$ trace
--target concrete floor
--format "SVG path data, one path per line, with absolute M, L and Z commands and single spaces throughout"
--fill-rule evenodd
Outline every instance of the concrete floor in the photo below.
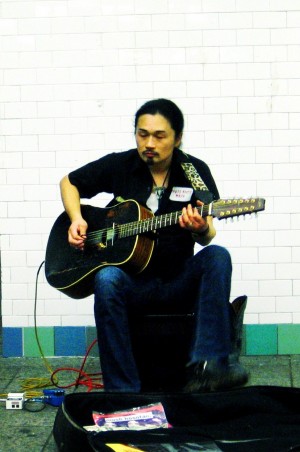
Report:
M 52 452 L 57 451 L 52 434 L 52 430 L 57 408 L 49 405 L 41 412 L 29 412 L 25 410 L 6 410 L 5 402 L 0 402 L 0 452 L 22 451 L 39 452 L 43 451 Z M 300 355 L 290 356 L 279 356 L 242 357 L 241 361 L 250 372 L 251 376 L 248 385 L 276 385 L 288 387 L 300 387 Z M 11 392 L 21 392 L 21 379 L 44 377 L 49 378 L 50 374 L 41 358 L 0 358 L 1 379 L 0 384 L 0 394 Z M 52 370 L 64 367 L 80 368 L 83 358 L 52 358 L 47 360 Z M 99 372 L 99 363 L 98 358 L 88 358 L 85 368 L 85 372 L 92 373 Z M 62 373 L 58 375 L 60 385 L 72 383 L 77 375 L 73 373 Z M 66 389 L 66 393 L 74 392 L 74 388 Z M 79 391 L 86 392 L 86 387 L 80 387 Z

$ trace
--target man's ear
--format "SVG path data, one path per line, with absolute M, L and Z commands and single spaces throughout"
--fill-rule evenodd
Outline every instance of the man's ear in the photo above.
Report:
M 179 148 L 182 140 L 183 133 L 179 133 L 181 134 L 176 138 L 175 143 L 175 147 Z

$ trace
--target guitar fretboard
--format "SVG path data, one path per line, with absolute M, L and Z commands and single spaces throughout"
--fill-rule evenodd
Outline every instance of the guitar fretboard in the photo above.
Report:
M 176 211 L 178 212 L 174 212 L 157 216 L 134 222 L 125 224 L 118 227 L 120 237 L 126 237 L 149 232 L 176 224 L 179 220 L 179 218 L 182 213 L 181 211 Z M 198 208 L 202 216 L 206 216 L 202 207 Z

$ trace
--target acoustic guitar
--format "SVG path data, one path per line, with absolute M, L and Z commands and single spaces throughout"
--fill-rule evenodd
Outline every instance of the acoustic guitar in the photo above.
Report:
M 88 231 L 83 252 L 70 246 L 68 241 L 69 217 L 65 212 L 58 217 L 51 230 L 47 245 L 45 261 L 45 272 L 48 283 L 53 287 L 73 298 L 77 299 L 86 297 L 93 293 L 93 281 L 95 273 L 102 267 L 110 265 L 122 267 L 125 271 L 135 274 L 142 272 L 150 261 L 155 241 L 155 231 L 177 224 L 182 211 L 173 212 L 157 216 L 134 200 L 126 200 L 111 207 L 103 208 L 94 207 L 89 205 L 81 205 L 82 215 L 88 223 Z M 218 219 L 222 219 L 249 214 L 264 210 L 265 206 L 265 200 L 261 198 L 251 198 L 247 199 L 235 199 L 219 200 L 197 208 L 203 217 L 210 215 Z

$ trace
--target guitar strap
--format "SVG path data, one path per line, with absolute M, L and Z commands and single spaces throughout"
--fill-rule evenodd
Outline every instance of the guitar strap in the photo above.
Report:
M 188 161 L 181 162 L 181 166 L 187 179 L 190 183 L 195 193 L 196 198 L 207 204 L 213 201 L 213 196 L 193 164 L 189 161 L 189 157 L 186 153 L 182 152 L 184 158 Z

